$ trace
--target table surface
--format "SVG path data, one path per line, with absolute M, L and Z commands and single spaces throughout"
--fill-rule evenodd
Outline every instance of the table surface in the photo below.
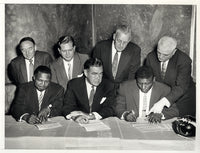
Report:
M 51 118 L 52 121 L 59 122 L 62 126 L 57 128 L 44 130 L 38 130 L 37 126 L 27 124 L 26 122 L 18 122 L 10 116 L 6 115 L 5 118 L 5 148 L 8 149 L 119 149 L 150 150 L 191 150 L 191 151 L 195 149 L 195 138 L 186 138 L 175 134 L 173 130 L 169 131 L 141 132 L 142 131 L 134 127 L 134 124 L 114 117 L 107 118 L 101 121 L 112 129 L 104 131 L 99 131 L 87 132 L 85 129 L 75 122 L 70 120 L 66 120 L 63 116 Z M 173 119 L 160 123 L 163 124 L 171 124 Z M 153 125 L 147 124 L 147 126 L 155 126 Z

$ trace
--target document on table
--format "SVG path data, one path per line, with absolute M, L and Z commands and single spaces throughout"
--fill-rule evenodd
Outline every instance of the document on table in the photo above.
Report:
M 110 130 L 110 127 L 103 123 L 102 121 L 98 120 L 89 120 L 89 123 L 87 124 L 78 124 L 81 126 L 85 128 L 87 132 L 95 131 L 99 131 Z
M 163 123 L 159 124 L 160 123 L 156 124 L 145 123 L 143 124 L 139 124 L 135 123 L 137 124 L 133 124 L 133 128 L 134 127 L 139 130 L 139 131 L 143 133 L 147 132 L 151 132 L 166 131 L 173 131 L 172 128 L 172 124 L 168 123 L 169 124 L 161 124 Z
M 35 125 L 39 130 L 43 130 L 57 128 L 63 126 L 58 122 L 54 122 L 48 119 L 47 121 L 41 124 L 35 124 Z

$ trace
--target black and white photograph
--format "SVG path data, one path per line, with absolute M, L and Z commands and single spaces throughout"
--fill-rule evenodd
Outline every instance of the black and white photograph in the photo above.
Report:
M 113 152 L 130 151 L 141 152 L 196 152 L 200 151 L 199 143 L 200 139 L 199 123 L 200 109 L 198 90 L 199 86 L 198 57 L 197 51 L 200 47 L 198 43 L 199 35 L 199 22 L 200 2 L 185 0 L 181 2 L 177 0 L 173 1 L 130 1 L 105 1 L 95 0 L 85 1 L 32 1 L 10 1 L 0 3 L 1 33 L 0 42 L 2 59 L 0 64 L 1 74 L 2 91 L 1 95 L 3 103 L 1 110 L 1 134 L 2 140 L 0 146 L 3 151 L 32 151 L 36 150 L 43 151 L 50 151 Z

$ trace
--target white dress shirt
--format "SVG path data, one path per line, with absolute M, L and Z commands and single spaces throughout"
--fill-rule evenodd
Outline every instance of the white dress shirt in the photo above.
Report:
M 69 66 L 69 63 L 71 65 L 70 68 L 71 77 L 72 77 L 73 69 L 73 62 L 74 58 L 73 58 L 69 61 L 67 61 L 63 59 L 64 66 L 65 70 L 66 73 L 68 78 L 69 78 L 68 70 Z
M 29 67 L 30 61 L 27 59 L 25 59 L 25 63 L 27 76 L 28 82 L 33 80 L 29 80 L 30 77 L 28 76 L 30 75 L 29 72 Z M 34 58 L 33 56 L 32 60 L 33 66 L 34 64 Z
M 117 51 L 115 48 L 114 44 L 114 40 L 112 43 L 112 64 L 114 59 L 115 54 Z M 123 52 L 120 52 L 122 51 L 118 52 L 118 64 L 121 56 L 121 54 Z

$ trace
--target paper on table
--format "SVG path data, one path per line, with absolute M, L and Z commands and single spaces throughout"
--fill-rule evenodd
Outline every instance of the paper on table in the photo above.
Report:
M 110 127 L 103 123 L 102 121 L 98 120 L 89 120 L 89 123 L 87 124 L 78 124 L 81 126 L 85 128 L 87 132 L 95 131 L 99 131 L 110 130 Z
M 48 129 L 57 128 L 63 126 L 58 122 L 54 122 L 48 119 L 49 120 L 41 124 L 35 124 L 35 125 L 39 130 L 43 130 Z
M 172 125 L 170 123 L 166 124 L 159 123 L 157 124 L 143 123 L 145 124 L 133 124 L 133 128 L 134 127 L 139 130 L 139 131 L 143 133 L 147 132 L 151 132 L 166 131 L 172 131 Z

